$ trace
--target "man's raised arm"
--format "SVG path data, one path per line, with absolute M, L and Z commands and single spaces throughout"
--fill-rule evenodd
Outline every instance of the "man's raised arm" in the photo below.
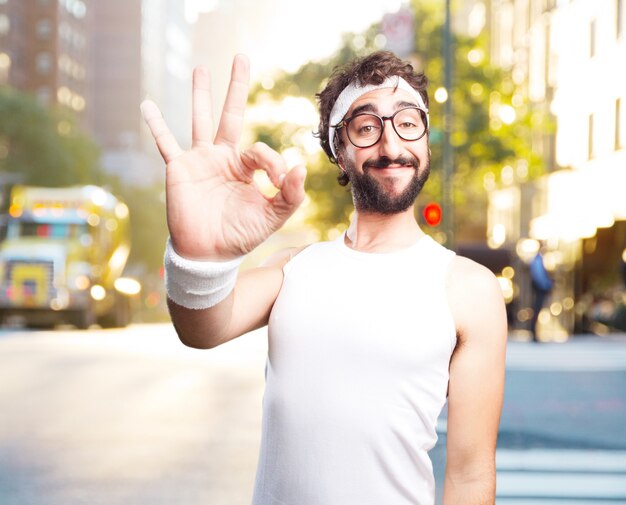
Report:
M 266 323 L 268 314 L 280 288 L 282 273 L 278 265 L 252 270 L 237 277 L 237 269 L 242 257 L 260 244 L 283 225 L 304 199 L 305 168 L 300 165 L 288 171 L 283 158 L 265 144 L 258 143 L 241 152 L 238 148 L 249 87 L 249 63 L 243 55 L 234 58 L 229 88 L 217 131 L 214 137 L 211 113 L 210 79 L 205 67 L 197 67 L 193 73 L 192 148 L 186 151 L 180 148 L 157 107 L 152 101 L 143 101 L 141 110 L 166 165 L 166 199 L 167 221 L 170 235 L 165 260 L 168 303 L 172 319 L 182 341 L 194 347 L 212 347 Z M 273 184 L 280 191 L 270 199 L 261 192 L 253 180 L 255 170 L 264 170 Z

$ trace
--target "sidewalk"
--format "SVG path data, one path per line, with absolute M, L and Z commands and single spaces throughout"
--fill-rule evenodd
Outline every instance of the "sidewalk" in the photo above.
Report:
M 507 370 L 526 371 L 577 371 L 581 372 L 604 371 L 626 371 L 626 333 L 617 333 L 605 336 L 581 335 L 572 336 L 566 342 L 549 342 L 537 343 L 526 340 L 522 340 L 517 336 L 510 337 L 507 346 Z
M 566 341 L 560 342 L 553 341 L 533 343 L 530 339 L 530 332 L 526 330 L 511 330 L 509 334 L 509 342 L 524 343 L 536 344 L 538 345 L 555 344 L 559 345 L 583 342 L 607 342 L 622 343 L 626 344 L 626 332 L 616 332 L 605 335 L 587 334 L 575 334 L 568 337 Z

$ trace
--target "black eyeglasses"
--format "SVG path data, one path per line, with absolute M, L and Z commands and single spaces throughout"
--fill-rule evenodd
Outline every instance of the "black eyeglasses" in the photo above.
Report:
M 344 119 L 333 127 L 338 129 L 345 126 L 348 138 L 355 147 L 364 148 L 370 147 L 376 144 L 381 138 L 383 134 L 386 120 L 390 120 L 394 130 L 399 137 L 406 141 L 415 141 L 423 137 L 427 130 L 427 120 L 426 113 L 417 107 L 407 107 L 398 110 L 390 116 L 379 116 L 373 113 L 368 112 L 358 113 L 348 118 Z

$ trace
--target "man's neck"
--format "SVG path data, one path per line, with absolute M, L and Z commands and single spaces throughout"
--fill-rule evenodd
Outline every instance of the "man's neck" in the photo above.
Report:
M 391 215 L 361 212 L 355 211 L 352 221 L 346 234 L 346 245 L 353 249 L 364 252 L 390 252 L 412 246 L 425 234 L 416 222 L 412 207 L 403 212 Z

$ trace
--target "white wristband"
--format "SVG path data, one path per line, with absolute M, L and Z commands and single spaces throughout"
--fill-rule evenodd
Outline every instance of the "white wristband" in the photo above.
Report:
M 204 309 L 216 305 L 227 297 L 235 286 L 238 268 L 244 258 L 243 256 L 226 262 L 201 261 L 187 259 L 178 255 L 171 244 L 171 240 L 168 237 L 164 258 L 165 286 L 168 297 L 178 305 L 191 309 Z

